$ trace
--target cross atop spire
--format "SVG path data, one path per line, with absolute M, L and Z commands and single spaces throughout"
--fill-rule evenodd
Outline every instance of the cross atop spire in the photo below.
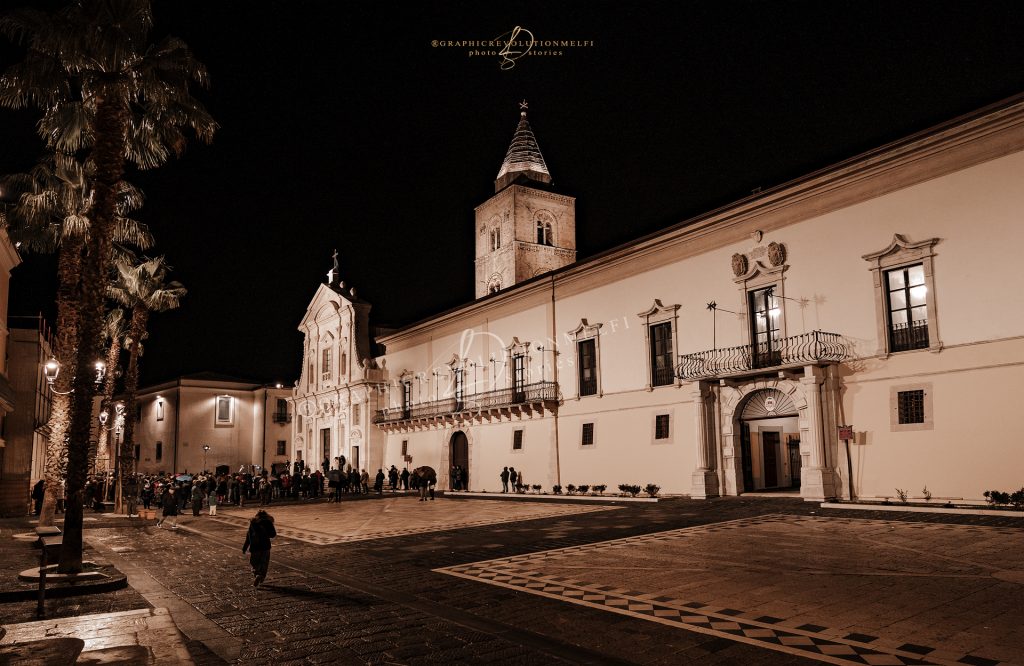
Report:
M 503 188 L 521 175 L 536 181 L 548 184 L 551 182 L 551 177 L 532 130 L 526 117 L 528 104 L 524 98 L 519 104 L 521 116 L 511 144 L 499 171 L 495 184 L 496 191 Z
M 338 251 L 335 249 L 332 255 L 333 262 L 333 266 L 331 270 L 327 273 L 328 281 L 328 285 L 333 285 L 335 280 L 339 275 Z

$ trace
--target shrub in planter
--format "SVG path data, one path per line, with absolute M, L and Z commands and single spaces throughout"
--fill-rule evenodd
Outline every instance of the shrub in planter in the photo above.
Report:
M 899 500 L 904 503 L 907 503 L 908 499 L 908 492 L 902 489 L 896 488 L 896 493 Z
M 925 486 L 922 491 L 922 495 L 926 502 L 930 502 L 932 498 L 932 492 Z
M 540 484 L 535 484 L 531 486 L 533 487 L 532 488 L 536 494 L 539 494 L 542 487 Z
M 590 489 L 589 485 L 584 484 L 579 486 L 578 489 L 581 495 L 586 495 Z
M 563 486 L 555 484 L 557 485 L 553 485 L 552 490 L 553 494 L 558 495 L 562 493 L 562 487 Z
M 603 495 L 604 491 L 606 490 L 607 486 L 603 484 L 599 485 L 593 485 L 592 490 L 596 493 L 600 495 Z
M 640 485 L 632 484 L 620 484 L 619 488 L 624 495 L 628 495 L 632 497 L 636 497 L 640 493 L 642 489 Z
M 660 490 L 660 486 L 652 483 L 648 483 L 644 489 L 644 490 L 651 498 L 656 497 Z
M 566 486 L 567 494 L 571 495 L 574 495 L 577 489 L 575 485 L 573 484 L 569 484 Z

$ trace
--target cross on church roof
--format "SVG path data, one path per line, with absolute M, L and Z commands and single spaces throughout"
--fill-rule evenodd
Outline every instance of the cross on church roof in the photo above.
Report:
M 526 111 L 528 107 L 528 104 L 524 97 L 524 100 L 521 102 L 519 104 L 521 111 L 521 115 L 524 116 L 526 115 Z

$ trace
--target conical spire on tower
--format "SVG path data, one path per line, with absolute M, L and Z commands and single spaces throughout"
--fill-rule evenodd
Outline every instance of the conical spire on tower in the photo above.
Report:
M 524 99 L 520 104 L 520 120 L 507 153 L 499 171 L 495 184 L 495 191 L 499 191 L 521 175 L 536 181 L 550 184 L 552 180 L 537 142 L 527 118 L 528 103 Z

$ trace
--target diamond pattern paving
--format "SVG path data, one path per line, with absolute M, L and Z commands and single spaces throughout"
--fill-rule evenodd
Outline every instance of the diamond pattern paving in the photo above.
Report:
M 1024 570 L 1024 549 L 1019 548 L 1020 533 L 1000 528 L 944 524 L 912 525 L 891 521 L 770 515 L 437 569 L 441 573 L 501 586 L 838 664 L 1019 664 L 1024 653 L 1024 587 L 1004 580 L 1006 572 Z

